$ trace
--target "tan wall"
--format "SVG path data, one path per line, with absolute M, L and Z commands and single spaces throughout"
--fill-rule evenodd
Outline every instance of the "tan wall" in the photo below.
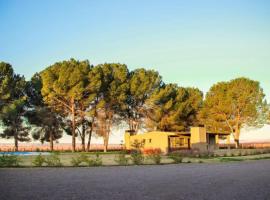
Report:
M 133 135 L 131 136 L 127 131 L 125 134 L 125 146 L 128 150 L 132 149 L 132 145 L 135 141 L 136 140 L 139 142 L 144 142 L 144 149 L 151 148 L 160 148 L 163 153 L 167 153 L 169 149 L 169 137 L 172 136 L 177 136 L 177 134 L 176 133 L 168 132 L 163 132 L 153 131 L 155 132 L 150 132 L 142 134 Z M 188 138 L 191 138 L 188 136 L 183 136 L 181 135 L 178 137 L 183 138 L 184 138 L 184 144 L 183 148 L 188 148 Z
M 162 152 L 167 152 L 168 148 L 168 134 L 165 133 L 167 132 L 149 132 L 149 133 L 133 135 L 134 136 L 129 136 L 128 137 L 129 133 L 126 133 L 125 138 L 125 146 L 127 150 L 132 149 L 132 145 L 135 141 L 136 140 L 139 142 L 144 142 L 144 148 L 160 148 Z
M 191 127 L 191 146 L 192 144 L 201 143 L 205 143 L 207 142 L 206 137 L 206 129 L 203 127 Z

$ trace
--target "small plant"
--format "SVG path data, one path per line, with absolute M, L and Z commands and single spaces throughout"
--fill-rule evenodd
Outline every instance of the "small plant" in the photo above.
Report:
M 14 155 L 9 155 L 3 154 L 0 158 L 0 167 L 18 167 L 21 161 L 20 160 L 18 156 Z
M 53 152 L 55 153 L 50 154 L 52 155 L 47 156 L 46 160 L 45 158 L 45 164 L 46 162 L 47 166 L 54 167 L 58 167 L 62 166 L 62 164 L 60 160 L 59 153 Z
M 120 165 L 128 165 L 128 162 L 129 160 L 126 156 L 127 153 L 124 151 L 122 152 L 121 152 L 115 156 L 115 162 Z
M 146 149 L 144 150 L 144 154 L 146 155 L 148 159 L 152 160 L 155 164 L 160 164 L 161 162 L 161 149 L 159 148 L 156 148 L 152 149 Z
M 143 164 L 144 158 L 144 157 L 141 151 L 139 150 L 134 150 L 132 151 L 131 152 L 131 159 L 132 163 L 136 165 L 140 165 Z
M 45 163 L 46 159 L 44 157 L 44 155 L 43 157 L 40 153 L 38 156 L 36 156 L 32 163 L 33 163 L 34 166 L 39 167 L 40 167 Z
M 89 158 L 87 162 L 88 164 L 88 166 L 101 166 L 102 164 L 102 160 L 99 154 L 100 153 L 96 153 L 96 155 L 94 159 Z
M 215 154 L 213 152 L 209 152 L 208 155 L 209 158 L 214 157 L 215 157 Z
M 169 153 L 169 158 L 171 158 L 174 162 L 175 163 L 182 163 L 183 159 L 181 155 L 182 154 L 176 153 L 171 153 L 170 155 Z
M 73 157 L 71 161 L 71 165 L 77 167 L 84 163 L 87 164 L 88 164 L 89 160 L 89 158 L 86 154 L 82 153 L 78 156 L 77 157 Z

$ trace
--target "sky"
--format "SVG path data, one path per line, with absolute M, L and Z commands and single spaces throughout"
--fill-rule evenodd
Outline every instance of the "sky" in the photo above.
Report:
M 8 62 L 13 65 L 15 72 L 23 75 L 28 79 L 36 72 L 40 71 L 56 62 L 72 58 L 83 60 L 87 59 L 93 64 L 108 62 L 126 63 L 130 70 L 140 67 L 158 70 L 166 83 L 176 83 L 182 86 L 198 87 L 205 93 L 213 84 L 219 81 L 226 81 L 238 77 L 243 76 L 260 81 L 266 95 L 267 100 L 270 100 L 270 1 L 266 0 L 188 0 L 116 0 L 112 1 L 106 0 L 30 0 L 0 0 L 0 61 Z

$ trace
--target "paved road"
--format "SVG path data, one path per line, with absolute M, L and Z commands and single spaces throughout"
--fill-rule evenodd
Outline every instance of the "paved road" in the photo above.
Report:
M 0 200 L 7 200 L 18 199 L 29 200 L 50 199 L 50 200 L 73 199 L 87 199 L 110 200 L 116 199 L 131 200 L 137 199 L 154 200 L 160 199 L 163 200 L 177 200 L 181 199 L 186 200 L 190 199 L 194 200 L 199 199 L 212 200 L 234 200 L 249 200 L 247 199 L 258 200 L 263 199 L 270 200 L 270 160 L 262 160 L 260 161 L 218 164 L 186 164 L 174 165 L 152 166 L 111 167 L 87 168 L 64 168 L 4 169 L 0 169 Z

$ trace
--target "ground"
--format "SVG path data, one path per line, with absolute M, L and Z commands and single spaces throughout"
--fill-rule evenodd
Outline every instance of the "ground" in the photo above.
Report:
M 190 199 L 194 200 L 199 199 L 212 200 L 235 199 L 239 200 L 260 199 L 269 199 L 270 193 L 270 160 L 259 160 L 255 161 L 216 163 L 188 164 L 153 165 L 118 167 L 67 168 L 20 168 L 0 169 L 0 200 L 38 199 L 42 200 L 78 199 L 104 200 L 111 199 L 126 199 L 130 200 L 137 199 L 153 200 L 160 199 L 164 200 L 181 199 L 186 200 Z

